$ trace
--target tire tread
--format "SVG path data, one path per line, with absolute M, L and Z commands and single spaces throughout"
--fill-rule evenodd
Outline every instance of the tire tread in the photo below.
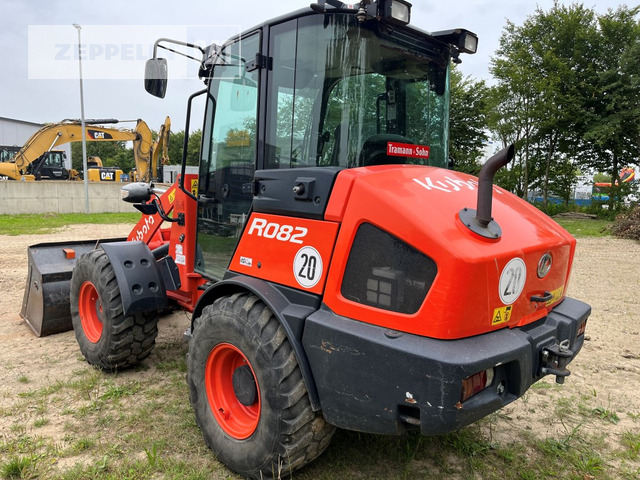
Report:
M 229 314 L 246 322 L 247 331 L 245 335 L 250 338 L 260 352 L 267 356 L 279 381 L 274 394 L 274 405 L 281 409 L 277 437 L 270 451 L 269 461 L 262 465 L 248 469 L 233 465 L 228 465 L 231 469 L 254 478 L 284 478 L 315 459 L 326 449 L 336 428 L 324 421 L 321 413 L 312 410 L 305 384 L 297 360 L 285 331 L 266 304 L 253 294 L 243 292 L 219 298 L 211 305 L 204 308 L 202 314 L 194 323 L 194 339 L 199 330 L 209 328 L 217 314 Z M 217 451 L 213 439 L 208 438 L 204 415 L 199 415 L 197 407 L 200 396 L 206 393 L 197 391 L 197 384 L 192 377 L 192 367 L 188 371 L 188 381 L 190 389 L 190 400 L 196 412 L 196 422 L 203 432 L 207 444 L 212 450 Z M 225 457 L 224 452 L 218 452 L 219 457 Z
M 107 255 L 102 249 L 97 249 L 83 255 L 79 258 L 72 278 L 70 298 L 72 319 L 76 336 L 82 352 L 89 363 L 103 370 L 113 371 L 135 365 L 149 356 L 154 347 L 157 332 L 158 312 L 146 312 L 127 316 L 123 315 L 122 299 L 113 268 Z M 87 280 L 92 281 L 98 291 L 103 305 L 112 314 L 103 328 L 109 329 L 107 341 L 94 344 L 87 339 L 83 332 L 79 316 L 78 301 L 80 286 Z

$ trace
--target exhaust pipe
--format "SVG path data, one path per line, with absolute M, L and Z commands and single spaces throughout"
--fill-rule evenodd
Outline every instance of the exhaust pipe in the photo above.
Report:
M 459 212 L 459 219 L 473 232 L 486 238 L 493 239 L 499 239 L 502 233 L 501 229 L 497 222 L 493 220 L 492 213 L 493 178 L 498 170 L 508 164 L 514 157 L 515 148 L 513 143 L 491 157 L 482 168 L 479 174 L 478 179 L 477 211 L 466 207 Z

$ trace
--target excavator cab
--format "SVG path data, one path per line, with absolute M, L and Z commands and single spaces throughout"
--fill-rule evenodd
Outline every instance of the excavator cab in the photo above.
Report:
M 65 152 L 60 150 L 51 150 L 46 152 L 34 162 L 28 166 L 27 173 L 35 176 L 39 180 L 44 178 L 58 180 L 65 180 L 69 179 L 70 174 L 69 170 L 65 167 L 66 156 Z

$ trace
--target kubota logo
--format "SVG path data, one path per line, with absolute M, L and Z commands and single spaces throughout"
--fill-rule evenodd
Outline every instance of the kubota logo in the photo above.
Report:
M 463 189 L 474 190 L 479 186 L 477 180 L 464 180 L 452 178 L 446 175 L 442 180 L 433 180 L 429 177 L 426 177 L 422 180 L 415 178 L 412 180 L 427 190 L 437 190 L 449 193 L 453 192 L 457 192 Z M 493 189 L 495 193 L 502 194 L 494 184 Z
M 155 219 L 151 216 L 147 216 L 145 219 L 145 223 L 140 228 L 136 229 L 135 234 L 135 240 L 139 241 L 143 241 L 145 236 L 149 231 L 151 227 L 151 226 L 155 224 Z

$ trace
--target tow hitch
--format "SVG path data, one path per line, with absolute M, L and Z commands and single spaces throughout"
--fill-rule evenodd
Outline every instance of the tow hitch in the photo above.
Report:
M 559 343 L 543 348 L 542 353 L 541 374 L 551 374 L 556 376 L 556 383 L 563 384 L 566 377 L 572 373 L 565 367 L 573 356 L 573 352 L 568 348 L 570 343 L 568 339 Z

